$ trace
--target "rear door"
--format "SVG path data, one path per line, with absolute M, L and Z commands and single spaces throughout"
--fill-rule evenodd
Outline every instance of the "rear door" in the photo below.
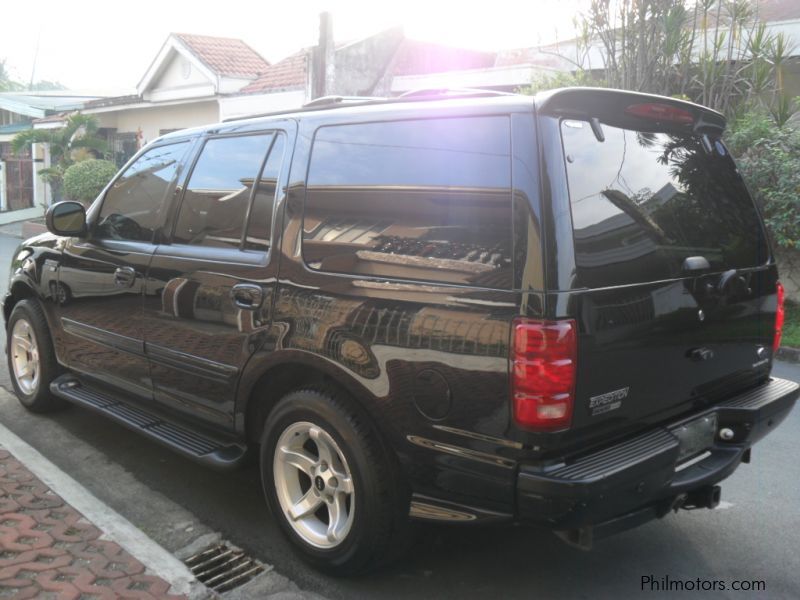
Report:
M 575 266 L 572 292 L 566 295 L 581 332 L 574 427 L 603 430 L 634 427 L 651 420 L 712 403 L 767 376 L 771 362 L 775 304 L 775 277 L 760 217 L 721 138 L 721 127 L 711 125 L 714 115 L 640 96 L 618 94 L 613 102 L 604 102 L 605 95 L 582 112 L 565 109 L 558 120 L 571 207 Z
M 234 396 L 240 372 L 259 345 L 270 319 L 277 265 L 271 246 L 274 202 L 291 137 L 291 122 L 280 127 L 247 133 L 212 136 L 205 140 L 184 186 L 169 240 L 156 248 L 147 276 L 144 307 L 145 342 L 157 401 L 223 427 L 231 427 Z

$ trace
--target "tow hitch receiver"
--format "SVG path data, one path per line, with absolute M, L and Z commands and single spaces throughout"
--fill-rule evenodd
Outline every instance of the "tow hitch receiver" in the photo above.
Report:
M 704 487 L 679 495 L 671 500 L 637 510 L 595 525 L 565 530 L 553 531 L 560 539 L 569 545 L 585 551 L 591 550 L 594 541 L 637 526 L 654 519 L 661 518 L 671 511 L 677 512 L 679 509 L 692 510 L 703 508 L 714 509 L 719 505 L 721 494 L 721 486 L 716 485 Z

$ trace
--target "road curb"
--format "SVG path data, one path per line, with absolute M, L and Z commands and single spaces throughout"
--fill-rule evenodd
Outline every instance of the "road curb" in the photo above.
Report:
M 800 349 L 788 347 L 780 347 L 777 352 L 775 358 L 784 361 L 794 363 L 800 363 Z
M 171 587 L 171 593 L 185 595 L 194 600 L 199 600 L 213 597 L 213 593 L 195 578 L 188 567 L 118 513 L 98 499 L 80 484 L 7 428 L 0 423 L 0 445 L 12 454 L 31 472 L 54 492 L 103 532 L 104 538 L 116 543 L 145 566 L 148 571 L 166 581 Z

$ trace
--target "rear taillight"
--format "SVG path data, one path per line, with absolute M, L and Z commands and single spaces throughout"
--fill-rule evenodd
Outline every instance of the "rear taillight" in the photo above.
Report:
M 534 430 L 551 431 L 569 427 L 572 418 L 577 368 L 577 337 L 575 320 L 549 321 L 518 318 L 513 321 L 513 334 L 511 354 L 511 389 L 514 421 L 521 427 Z
M 654 103 L 631 104 L 625 109 L 625 113 L 642 118 L 663 122 L 669 122 L 683 124 L 691 124 L 695 121 L 693 115 L 687 110 L 666 104 Z
M 773 353 L 777 352 L 780 345 L 785 316 L 785 308 L 784 304 L 785 300 L 785 293 L 783 285 L 779 282 L 776 285 L 777 303 L 776 312 L 774 338 L 773 345 Z

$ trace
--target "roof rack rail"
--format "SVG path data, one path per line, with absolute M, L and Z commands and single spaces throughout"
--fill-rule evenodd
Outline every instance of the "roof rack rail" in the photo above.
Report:
M 365 103 L 379 101 L 384 101 L 388 98 L 383 97 L 365 96 L 351 96 L 330 95 L 317 98 L 303 104 L 301 108 L 316 108 L 327 107 L 344 104 L 348 104 Z
M 502 96 L 515 95 L 513 93 L 477 88 L 421 88 L 407 91 L 401 94 L 398 98 L 408 99 L 423 98 L 428 98 L 434 96 L 456 97 L 467 96 Z
M 343 108 L 349 106 L 380 104 L 387 104 L 449 98 L 472 97 L 515 96 L 512 93 L 472 88 L 453 89 L 445 88 L 426 88 L 406 92 L 399 96 L 391 97 L 369 96 L 348 96 L 332 95 L 320 97 L 310 101 L 295 109 L 289 109 L 229 117 L 222 121 L 227 122 L 308 111 L 312 111 L 333 108 Z

